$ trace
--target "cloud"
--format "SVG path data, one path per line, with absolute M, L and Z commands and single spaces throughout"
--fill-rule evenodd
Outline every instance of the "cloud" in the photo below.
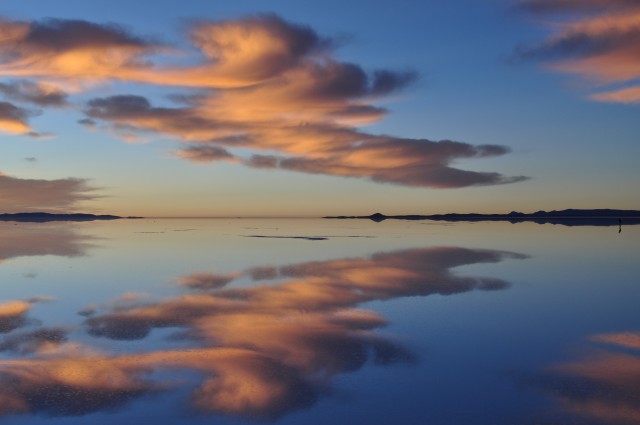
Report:
M 0 20 L 0 31 L 3 35 L 0 45 L 0 57 L 3 63 L 0 69 L 0 75 L 24 77 L 40 77 L 63 80 L 72 80 L 101 81 L 113 79 L 127 79 L 137 72 L 150 66 L 143 60 L 143 56 L 162 48 L 160 44 L 133 35 L 123 27 L 113 24 L 98 24 L 80 20 L 48 19 L 31 22 L 6 20 Z
M 555 71 L 583 76 L 597 85 L 599 91 L 589 97 L 595 100 L 625 103 L 636 103 L 640 101 L 640 60 L 638 55 L 640 42 L 640 6 L 636 0 L 593 0 L 583 1 L 561 0 L 531 0 L 520 3 L 522 9 L 561 18 L 552 27 L 556 32 L 546 40 L 534 46 L 521 46 L 517 51 L 517 56 L 544 61 L 548 68 Z M 626 87 L 614 87 L 622 84 Z
M 189 36 L 191 41 L 202 53 L 206 59 L 204 64 L 194 68 L 166 73 L 175 78 L 195 80 L 198 86 L 220 87 L 239 87 L 258 83 L 280 75 L 284 72 L 297 66 L 304 57 L 327 51 L 331 44 L 330 40 L 321 38 L 315 31 L 308 27 L 287 22 L 273 14 L 261 14 L 247 17 L 241 20 L 230 20 L 214 22 L 202 21 L 196 22 L 191 26 Z
M 14 104 L 7 102 L 0 102 L 0 132 L 17 135 L 22 134 L 29 134 L 32 130 L 28 123 L 29 118 L 37 114 L 37 112 L 31 111 L 14 105 Z
M 95 129 L 97 126 L 96 120 L 95 122 L 94 120 L 87 118 L 82 119 L 78 120 L 78 123 L 86 127 L 91 129 Z
M 177 152 L 178 156 L 195 162 L 232 161 L 259 168 L 276 168 L 308 173 L 364 178 L 379 182 L 425 187 L 447 188 L 510 183 L 526 180 L 523 176 L 507 177 L 498 173 L 467 171 L 452 167 L 452 163 L 459 160 L 499 156 L 509 153 L 509 148 L 497 145 L 475 145 L 445 140 L 411 139 L 369 134 L 338 123 L 343 119 L 351 120 L 357 115 L 346 104 L 331 105 L 340 98 L 334 88 L 320 90 L 322 95 L 307 100 L 293 99 L 297 105 L 278 105 L 278 101 L 287 103 L 287 97 L 268 93 L 273 88 L 248 88 L 238 92 L 218 94 L 214 97 L 198 100 L 199 104 L 180 108 L 155 107 L 145 98 L 138 96 L 115 96 L 91 100 L 85 112 L 91 120 L 109 121 L 115 131 L 123 130 L 165 134 L 192 143 Z M 234 148 L 282 152 L 282 156 L 255 154 L 243 159 L 228 150 Z M 357 108 L 359 120 L 381 114 L 380 110 L 363 106 Z M 358 89 L 348 95 L 362 95 L 362 90 Z
M 0 202 L 3 206 L 4 213 L 40 210 L 66 210 L 80 202 L 95 199 L 99 197 L 95 192 L 95 188 L 91 187 L 86 179 L 70 178 L 53 180 L 35 179 L 24 179 L 0 173 Z
M 35 76 L 65 80 L 77 78 L 99 82 L 114 79 L 164 85 L 206 87 L 236 87 L 254 84 L 295 65 L 299 58 L 309 53 L 326 49 L 330 44 L 328 40 L 321 39 L 311 28 L 289 23 L 274 15 L 265 14 L 248 17 L 241 21 L 221 21 L 214 23 L 202 21 L 192 21 L 189 33 L 190 42 L 200 51 L 201 63 L 192 66 L 159 67 L 152 62 L 149 56 L 155 53 L 168 51 L 168 47 L 156 41 L 134 35 L 126 29 L 116 24 L 99 24 L 81 20 L 48 19 L 30 22 L 0 20 L 0 30 L 4 35 L 0 48 L 0 55 L 5 62 L 0 70 L 0 75 L 23 76 Z
M 235 156 L 225 149 L 216 146 L 204 145 L 191 145 L 186 148 L 180 149 L 175 153 L 180 157 L 194 162 L 208 163 L 216 161 L 226 161 L 235 162 L 239 160 Z
M 170 135 L 178 135 L 186 140 L 195 140 L 210 139 L 219 134 L 217 128 L 220 124 L 213 120 L 209 120 L 192 112 L 190 108 L 179 108 L 153 107 L 147 99 L 141 96 L 129 95 L 120 95 L 104 98 L 97 98 L 89 101 L 85 112 L 89 120 L 83 120 L 83 124 L 95 126 L 96 120 L 106 121 L 113 124 L 113 130 L 117 133 L 129 131 L 166 133 Z
M 35 78 L 55 82 L 54 86 L 102 83 L 116 80 L 193 89 L 191 93 L 173 95 L 179 107 L 155 106 L 146 98 L 131 94 L 91 99 L 87 104 L 80 123 L 92 129 L 105 129 L 128 141 L 144 138 L 152 134 L 170 137 L 189 144 L 176 152 L 178 157 L 197 163 L 225 160 L 252 167 L 282 169 L 298 172 L 367 179 L 372 181 L 419 187 L 450 188 L 511 183 L 527 180 L 522 176 L 505 176 L 498 173 L 463 170 L 453 166 L 458 161 L 505 155 L 510 149 L 496 145 L 477 146 L 466 143 L 371 134 L 361 130 L 360 126 L 380 121 L 389 111 L 377 104 L 411 85 L 418 78 L 414 71 L 366 70 L 360 65 L 336 59 L 337 41 L 320 35 L 310 27 L 289 22 L 273 14 L 259 14 L 233 20 L 211 21 L 190 21 L 186 36 L 195 50 L 184 54 L 185 64 L 176 64 L 177 55 L 165 61 L 160 54 L 181 52 L 112 24 L 98 24 L 79 20 L 0 21 L 0 31 L 5 35 L 0 42 L 0 75 Z M 41 100 L 42 83 L 23 83 L 5 87 L 5 93 L 33 102 Z M 24 120 L 13 119 L 13 132 L 29 133 Z
M 81 124 L 93 129 L 103 127 L 130 142 L 149 133 L 168 136 L 191 144 L 177 151 L 177 157 L 200 163 L 224 160 L 260 168 L 279 168 L 291 171 L 368 179 L 372 181 L 419 187 L 448 188 L 511 183 L 526 180 L 523 176 L 504 176 L 498 173 L 461 170 L 452 166 L 456 161 L 508 154 L 509 149 L 501 146 L 476 146 L 465 143 L 369 134 L 356 127 L 380 121 L 388 111 L 374 103 L 409 86 L 418 76 L 412 71 L 366 70 L 357 64 L 337 60 L 334 52 L 339 43 L 317 33 L 309 27 L 288 22 L 273 14 L 261 14 L 234 20 L 212 21 L 192 21 L 188 28 L 188 37 L 200 59 L 188 65 L 161 65 L 156 56 L 169 50 L 157 42 L 137 36 L 117 25 L 74 20 L 48 20 L 32 22 L 0 20 L 0 30 L 6 35 L 0 43 L 0 54 L 5 60 L 0 69 L 0 75 L 19 77 L 30 76 L 70 84 L 77 81 L 104 82 L 118 80 L 197 89 L 197 94 L 173 96 L 188 101 L 180 107 L 158 107 L 142 96 L 122 95 L 94 99 L 88 102 Z M 37 82 L 20 81 L 0 86 L 0 90 L 13 99 L 49 106 L 59 106 L 66 101 L 66 94 L 55 86 Z M 26 123 L 24 111 L 7 107 L 4 131 L 42 137 L 42 133 L 32 132 Z M 235 147 L 253 151 L 243 157 L 229 150 Z
M 266 169 L 277 168 L 281 159 L 273 155 L 252 155 L 249 159 L 245 160 L 245 164 L 251 167 L 256 168 L 262 168 Z
M 31 304 L 36 303 L 46 303 L 55 301 L 56 299 L 55 297 L 46 295 L 35 295 L 37 296 L 32 296 L 25 300 Z
M 31 131 L 25 134 L 25 135 L 31 138 L 39 140 L 43 140 L 50 139 L 55 137 L 55 133 L 45 132 L 39 132 Z
M 522 0 L 518 7 L 522 10 L 538 13 L 548 13 L 603 10 L 610 7 L 627 8 L 638 8 L 638 4 L 636 0 Z
M 31 103 L 43 107 L 60 107 L 69 105 L 67 100 L 68 94 L 56 87 L 50 85 L 24 80 L 21 80 L 8 83 L 0 83 L 0 92 L 10 99 L 15 101 Z

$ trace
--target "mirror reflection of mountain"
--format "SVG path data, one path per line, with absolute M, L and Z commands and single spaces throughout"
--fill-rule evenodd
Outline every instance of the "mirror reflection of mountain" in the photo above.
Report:
M 87 250 L 92 245 L 88 242 L 93 238 L 81 234 L 74 228 L 67 225 L 49 224 L 37 224 L 33 225 L 0 223 L 0 263 L 11 258 L 27 256 L 39 256 L 50 255 L 70 257 L 84 256 Z
M 634 210 L 594 209 L 586 210 L 572 209 L 557 211 L 539 211 L 532 213 L 524 213 L 513 211 L 507 214 L 458 213 L 422 215 L 418 214 L 404 215 L 387 215 L 380 213 L 375 213 L 368 216 L 327 216 L 322 218 L 331 219 L 367 219 L 376 222 L 381 222 L 387 220 L 425 220 L 451 222 L 507 221 L 513 224 L 527 222 L 533 222 L 539 224 L 550 224 L 570 226 L 611 226 L 634 225 L 640 224 L 640 211 Z
M 114 408 L 134 399 L 179 386 L 184 380 L 172 382 L 158 376 L 162 371 L 189 370 L 200 372 L 202 378 L 190 395 L 190 404 L 203 413 L 229 414 L 256 419 L 271 419 L 301 408 L 308 408 L 331 390 L 333 379 L 341 373 L 357 371 L 370 362 L 380 365 L 414 361 L 416 357 L 394 338 L 377 332 L 387 322 L 381 314 L 358 308 L 361 303 L 413 296 L 450 295 L 476 290 L 502 290 L 510 283 L 496 278 L 459 275 L 452 270 L 456 267 L 526 258 L 522 255 L 508 252 L 445 247 L 438 247 L 378 253 L 369 257 L 303 263 L 280 267 L 260 267 L 223 275 L 205 272 L 195 272 L 178 279 L 175 284 L 187 293 L 158 302 L 108 303 L 84 320 L 90 335 L 122 341 L 142 340 L 156 328 L 177 328 L 178 332 L 167 344 L 189 345 L 188 349 L 172 347 L 133 354 L 105 354 L 77 342 L 69 341 L 62 331 L 51 328 L 36 336 L 30 334 L 13 338 L 18 341 L 36 341 L 31 357 L 0 360 L 0 414 L 40 413 L 56 415 L 78 415 Z M 254 281 L 253 287 L 233 286 L 240 279 Z

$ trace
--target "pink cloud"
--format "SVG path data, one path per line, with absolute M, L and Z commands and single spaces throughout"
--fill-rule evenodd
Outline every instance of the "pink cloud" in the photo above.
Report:
M 594 100 L 623 103 L 636 103 L 639 99 L 640 61 L 639 57 L 640 35 L 640 5 L 635 0 L 589 0 L 585 1 L 567 0 L 530 0 L 520 3 L 523 9 L 531 11 L 556 18 L 552 27 L 555 31 L 551 36 L 537 45 L 521 48 L 518 53 L 522 56 L 542 60 L 549 70 L 581 76 L 594 83 L 599 91 L 589 97 Z M 603 86 L 624 84 L 626 87 L 601 88 Z

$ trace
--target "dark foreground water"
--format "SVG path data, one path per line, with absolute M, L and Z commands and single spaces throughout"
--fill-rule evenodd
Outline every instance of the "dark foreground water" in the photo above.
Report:
M 239 424 L 267 422 L 273 424 L 640 424 L 640 227 L 572 227 L 526 223 L 459 223 L 304 220 L 194 220 L 160 219 L 86 223 L 21 224 L 0 223 L 0 423 L 5 424 Z

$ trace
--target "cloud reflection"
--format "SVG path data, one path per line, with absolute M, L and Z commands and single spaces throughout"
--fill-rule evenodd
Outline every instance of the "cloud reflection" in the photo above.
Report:
M 0 264 L 8 259 L 26 256 L 39 256 L 50 255 L 70 257 L 82 257 L 91 246 L 89 242 L 90 237 L 78 233 L 71 227 L 67 225 L 63 226 L 40 224 L 36 226 L 6 224 L 0 223 Z
M 191 292 L 175 298 L 148 304 L 104 304 L 102 313 L 85 319 L 89 332 L 95 336 L 124 340 L 143 339 L 154 328 L 177 327 L 193 346 L 186 350 L 166 349 L 137 354 L 109 355 L 62 341 L 54 351 L 38 352 L 30 359 L 0 360 L 0 413 L 41 413 L 57 415 L 80 415 L 122 405 L 135 398 L 177 385 L 153 376 L 165 370 L 195 370 L 202 373 L 202 380 L 190 397 L 191 405 L 201 412 L 239 415 L 255 419 L 272 419 L 294 410 L 309 407 L 330 389 L 331 380 L 338 374 L 358 370 L 369 361 L 380 364 L 414 360 L 413 355 L 397 341 L 375 331 L 387 323 L 378 313 L 357 308 L 363 302 L 410 296 L 447 295 L 474 290 L 506 289 L 508 283 L 498 279 L 457 275 L 450 270 L 455 267 L 524 257 L 514 253 L 458 248 L 430 248 L 381 253 L 368 257 L 304 263 L 281 267 L 262 267 L 224 275 L 199 272 L 182 277 L 175 283 Z M 33 334 L 17 334 L 8 340 L 17 350 L 32 341 L 49 340 Z M 252 287 L 235 287 L 228 284 L 239 279 L 256 280 Z
M 26 313 L 30 310 L 31 306 L 30 303 L 23 301 L 11 301 L 0 304 L 0 333 L 6 333 L 25 325 L 26 323 Z
M 534 385 L 547 393 L 562 406 L 565 411 L 599 423 L 628 425 L 640 423 L 640 332 L 626 332 L 624 333 L 594 335 L 592 341 L 608 345 L 609 349 L 602 349 L 593 350 L 581 360 L 552 366 L 545 375 L 538 378 Z
M 52 327 L 50 328 L 42 328 L 31 331 L 18 333 L 13 333 L 5 337 L 0 343 L 0 352 L 12 352 L 24 355 L 29 354 L 48 351 L 55 348 L 60 344 L 67 340 L 67 330 L 60 327 Z
M 30 311 L 33 304 L 43 302 L 48 302 L 54 299 L 50 297 L 39 297 L 33 297 L 26 300 L 13 300 L 2 302 L 0 302 L 0 334 L 8 333 L 14 330 L 27 325 L 32 322 L 27 317 L 28 312 Z

